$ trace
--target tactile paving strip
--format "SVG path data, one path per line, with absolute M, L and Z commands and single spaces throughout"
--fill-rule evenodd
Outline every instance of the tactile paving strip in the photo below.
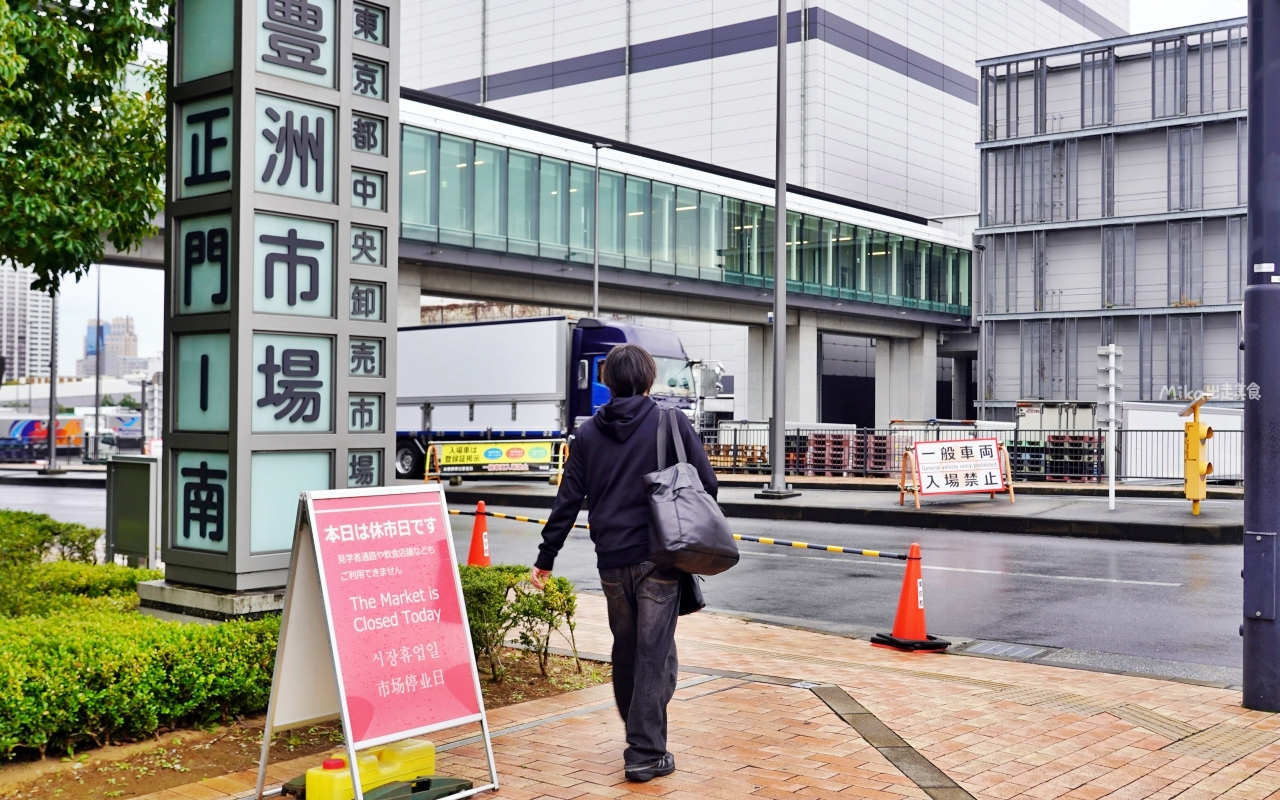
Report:
M 1133 724 L 1176 742 L 1198 733 L 1200 729 L 1188 723 L 1164 715 L 1147 708 L 1130 704 L 1126 704 L 1110 710 L 1112 714 Z
M 1232 763 L 1280 739 L 1280 730 L 1263 731 L 1225 723 L 1221 723 L 1161 748 L 1165 751 L 1208 759 L 1225 763 Z

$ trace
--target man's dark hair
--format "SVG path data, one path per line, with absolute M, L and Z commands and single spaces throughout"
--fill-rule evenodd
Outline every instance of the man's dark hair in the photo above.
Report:
M 602 366 L 602 380 L 614 397 L 628 397 L 643 394 L 651 389 L 656 379 L 657 373 L 656 363 L 651 355 L 641 346 L 634 344 L 625 344 L 614 347 L 608 354 Z

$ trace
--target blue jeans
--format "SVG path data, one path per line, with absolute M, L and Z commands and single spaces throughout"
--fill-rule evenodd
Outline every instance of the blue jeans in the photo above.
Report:
M 660 759 L 667 751 L 667 705 L 673 696 L 677 682 L 678 662 L 674 638 L 679 608 L 679 572 L 659 570 L 651 561 L 636 565 L 600 570 L 601 583 L 607 602 L 610 627 L 614 638 L 612 653 L 613 683 L 616 704 L 626 728 L 627 748 L 624 753 L 624 766 L 629 767 L 645 765 Z

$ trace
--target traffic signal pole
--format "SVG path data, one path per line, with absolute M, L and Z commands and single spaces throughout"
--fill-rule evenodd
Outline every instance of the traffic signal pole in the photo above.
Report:
M 1250 0 L 1248 23 L 1248 236 L 1247 285 L 1244 304 L 1244 381 L 1247 386 L 1244 403 L 1244 521 L 1245 535 L 1243 581 L 1243 704 L 1247 709 L 1280 712 L 1280 627 L 1275 619 L 1277 602 L 1276 535 L 1280 523 L 1280 275 L 1275 266 L 1280 260 L 1280 0 Z

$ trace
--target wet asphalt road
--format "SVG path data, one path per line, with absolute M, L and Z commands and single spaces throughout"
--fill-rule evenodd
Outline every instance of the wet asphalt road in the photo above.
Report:
M 904 553 L 913 541 L 922 545 L 927 619 L 931 633 L 1060 647 L 1233 668 L 1241 666 L 1241 546 L 1170 545 L 814 523 L 733 519 L 736 533 Z M 742 561 L 734 569 L 703 584 L 710 608 L 836 625 L 888 630 L 892 624 L 903 575 L 903 563 L 741 542 Z M 495 563 L 532 563 L 540 537 L 540 525 L 489 519 L 491 553 Z M 586 531 L 574 530 L 557 563 L 557 571 L 585 590 L 600 590 L 592 546 Z M 451 517 L 460 559 L 466 558 L 472 519 Z M 492 507 L 496 510 L 531 516 L 540 512 Z
M 922 544 L 927 618 L 931 633 L 1036 644 L 1239 669 L 1243 657 L 1238 629 L 1241 615 L 1240 546 L 1169 545 L 829 524 L 734 519 L 736 533 L 905 553 L 912 541 Z M 710 608 L 828 625 L 888 630 L 892 624 L 903 571 L 902 562 L 741 543 L 742 563 L 703 585 Z M 106 515 L 104 490 L 0 486 L 0 507 L 45 512 L 59 519 L 101 526 Z M 539 525 L 490 519 L 491 551 L 495 562 L 532 563 L 540 537 Z M 592 546 L 586 531 L 573 531 L 556 569 L 584 590 L 600 590 Z M 466 559 L 472 518 L 453 516 L 452 520 L 459 558 Z M 496 510 L 532 516 L 543 512 L 492 507 Z M 1163 511 L 1164 501 L 1150 501 L 1153 513 Z

